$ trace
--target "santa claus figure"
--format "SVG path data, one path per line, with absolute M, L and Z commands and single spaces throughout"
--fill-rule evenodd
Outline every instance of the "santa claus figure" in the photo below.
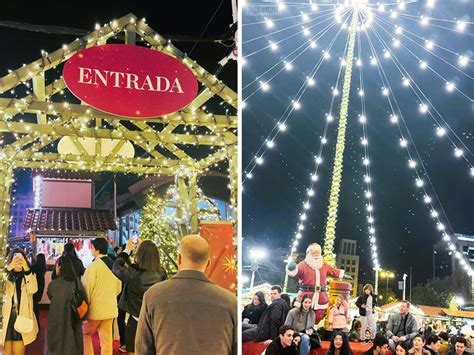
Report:
M 306 258 L 296 265 L 296 260 L 297 254 L 292 254 L 292 261 L 287 264 L 287 274 L 291 277 L 298 277 L 299 281 L 299 290 L 296 301 L 300 301 L 305 294 L 310 294 L 312 297 L 312 305 L 316 315 L 316 323 L 323 319 L 329 302 L 329 297 L 327 283 L 327 277 L 340 278 L 352 278 L 348 275 L 344 275 L 344 270 L 340 269 L 334 268 L 324 261 L 321 255 L 321 245 L 314 243 L 309 245 L 306 251 Z

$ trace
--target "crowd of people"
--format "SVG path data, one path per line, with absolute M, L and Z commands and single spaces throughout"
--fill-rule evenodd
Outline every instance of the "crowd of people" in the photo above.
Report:
M 185 354 L 189 353 L 210 354 L 237 354 L 237 301 L 235 295 L 213 283 L 204 273 L 210 263 L 209 246 L 206 240 L 196 235 L 188 235 L 181 240 L 178 250 L 178 274 L 168 279 L 168 273 L 160 264 L 159 247 L 151 241 L 130 240 L 121 248 L 115 248 L 116 253 L 110 254 L 110 239 L 98 238 L 92 240 L 93 261 L 86 269 L 78 257 L 72 244 L 65 244 L 63 253 L 56 262 L 52 275 L 52 280 L 46 291 L 50 301 L 44 346 L 44 354 L 53 355 L 94 355 L 92 336 L 97 333 L 100 342 L 101 354 L 113 354 L 114 324 L 116 320 L 119 331 L 121 345 L 119 351 L 131 354 Z M 7 276 L 3 309 L 3 327 L 0 342 L 4 349 L 4 354 L 25 355 L 25 346 L 35 341 L 39 332 L 39 305 L 45 286 L 46 262 L 43 254 L 36 255 L 31 263 L 23 249 L 14 248 L 7 253 L 6 272 Z M 88 313 L 82 315 L 75 306 L 77 299 L 82 300 Z
M 421 329 L 415 317 L 410 311 L 410 301 L 402 300 L 398 313 L 391 314 L 386 322 L 376 322 L 377 297 L 374 293 L 372 285 L 368 284 L 363 287 L 363 294 L 356 299 L 359 315 L 353 319 L 351 325 L 348 315 L 349 308 L 347 302 L 342 296 L 338 296 L 334 303 L 327 311 L 327 327 L 317 328 L 316 315 L 313 309 L 312 298 L 306 294 L 297 302 L 293 301 L 294 307 L 284 300 L 285 295 L 280 286 L 271 286 L 271 303 L 267 306 L 264 294 L 260 291 L 255 294 L 251 304 L 245 306 L 242 315 L 242 341 L 265 342 L 265 355 L 308 355 L 312 349 L 317 349 L 322 347 L 321 338 L 331 340 L 326 355 L 352 355 L 351 343 L 364 343 L 372 345 L 363 355 L 383 355 L 388 350 L 397 355 L 411 354 L 422 355 L 468 355 L 474 350 L 474 339 L 471 339 L 472 330 L 464 335 L 460 329 L 452 335 L 429 326 Z

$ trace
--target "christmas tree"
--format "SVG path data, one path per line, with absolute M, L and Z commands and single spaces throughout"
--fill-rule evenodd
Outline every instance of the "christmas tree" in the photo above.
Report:
M 160 251 L 161 264 L 171 276 L 177 272 L 178 236 L 171 228 L 170 219 L 166 214 L 167 201 L 166 198 L 161 198 L 153 188 L 145 197 L 145 204 L 142 210 L 140 228 L 140 238 L 144 240 L 152 240 L 158 247 Z

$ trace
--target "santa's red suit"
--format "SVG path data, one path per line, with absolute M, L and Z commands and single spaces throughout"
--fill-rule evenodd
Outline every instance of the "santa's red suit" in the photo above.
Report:
M 312 297 L 312 304 L 316 314 L 316 323 L 323 319 L 329 302 L 329 297 L 327 285 L 327 277 L 342 278 L 345 270 L 334 268 L 324 261 L 318 270 L 318 268 L 313 268 L 304 260 L 297 264 L 296 269 L 291 271 L 287 269 L 287 274 L 292 277 L 298 277 L 299 281 L 299 291 L 297 297 L 297 301 L 301 301 L 302 297 L 306 294 L 310 294 Z

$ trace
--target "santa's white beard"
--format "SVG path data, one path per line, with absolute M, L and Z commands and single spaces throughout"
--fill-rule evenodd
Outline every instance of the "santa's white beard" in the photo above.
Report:
M 305 256 L 305 261 L 312 269 L 317 270 L 319 270 L 323 265 L 324 260 L 323 260 L 322 256 L 317 257 L 313 257 L 309 254 Z

